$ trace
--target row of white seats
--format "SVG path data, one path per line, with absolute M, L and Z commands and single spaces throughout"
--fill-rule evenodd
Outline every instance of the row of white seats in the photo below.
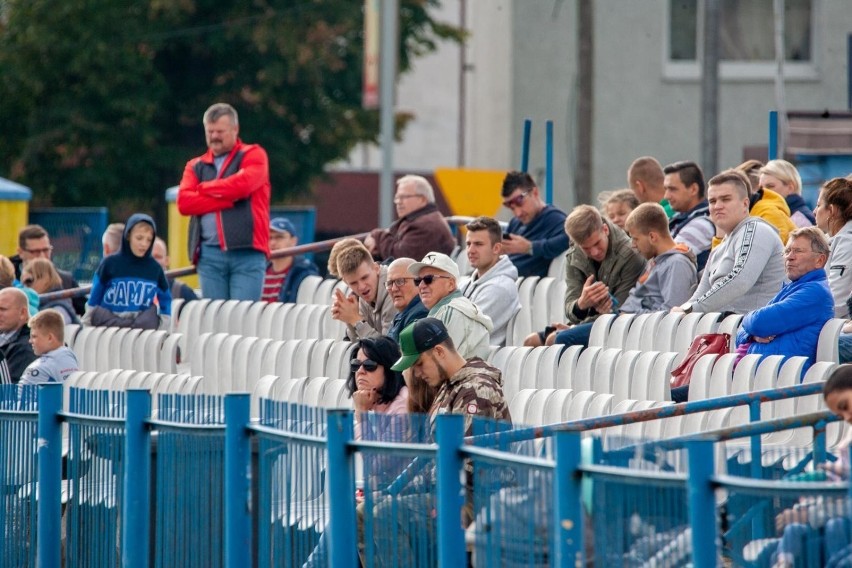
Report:
M 563 351 L 563 346 L 556 345 L 548 347 L 506 347 L 496 350 L 489 358 L 489 362 L 503 371 L 503 388 L 506 399 L 510 400 L 520 390 L 533 388 L 537 389 L 568 388 L 578 391 L 592 391 L 615 395 L 616 402 L 627 399 L 665 401 L 671 400 L 669 384 L 670 374 L 677 354 L 672 352 L 625 350 L 614 348 L 571 346 Z
M 186 304 L 180 315 L 177 329 L 183 336 L 182 350 L 190 359 L 194 351 L 194 341 L 202 334 L 208 332 L 267 338 L 279 340 L 296 339 L 315 339 L 328 338 L 343 339 L 345 332 L 345 325 L 331 318 L 330 306 L 317 304 L 290 304 L 228 300 L 198 300 Z
M 721 313 L 678 313 L 656 312 L 655 313 L 635 315 L 631 314 L 606 314 L 599 317 L 592 326 L 589 345 L 641 350 L 676 351 L 683 357 L 695 336 L 711 333 L 728 333 L 731 337 L 730 350 L 734 352 L 736 335 L 744 315 L 733 314 L 722 319 Z M 839 362 L 838 339 L 846 319 L 830 319 L 823 327 L 819 339 L 817 353 L 817 361 Z
M 78 361 L 78 368 L 87 371 L 106 371 L 117 368 L 154 372 L 175 373 L 180 356 L 179 347 L 182 335 L 161 330 L 146 330 L 123 328 L 68 325 L 65 332 L 66 343 L 76 354 Z
M 307 376 L 325 376 L 337 379 L 345 379 L 349 373 L 349 363 L 352 357 L 353 342 L 331 339 L 275 340 L 269 338 L 247 337 L 224 333 L 202 333 L 195 343 L 189 362 L 180 366 L 187 373 L 204 375 L 203 393 L 222 394 L 229 392 L 252 392 L 259 379 L 266 375 L 273 375 L 284 379 Z

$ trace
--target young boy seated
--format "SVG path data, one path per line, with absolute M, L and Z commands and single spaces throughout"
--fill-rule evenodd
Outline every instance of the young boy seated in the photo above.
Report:
M 63 383 L 71 373 L 78 370 L 77 358 L 72 350 L 64 345 L 64 335 L 65 323 L 62 315 L 54 309 L 49 308 L 40 312 L 31 318 L 29 322 L 30 330 L 30 337 L 29 341 L 37 358 L 25 370 L 20 379 L 20 385 L 30 385 L 46 383 Z
M 133 214 L 126 223 L 120 251 L 103 259 L 94 276 L 90 295 L 83 320 L 83 324 L 150 329 L 167 328 L 171 311 L 171 299 L 170 286 L 162 268 L 152 255 L 156 231 L 153 219 L 146 214 Z

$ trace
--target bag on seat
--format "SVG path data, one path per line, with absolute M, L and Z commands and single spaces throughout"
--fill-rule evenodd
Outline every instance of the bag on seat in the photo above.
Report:
M 692 371 L 695 365 L 701 356 L 708 354 L 716 354 L 721 355 L 729 353 L 730 338 L 730 334 L 724 333 L 712 333 L 699 335 L 693 340 L 682 362 L 675 368 L 671 372 L 671 388 L 675 388 L 685 386 L 690 383 Z

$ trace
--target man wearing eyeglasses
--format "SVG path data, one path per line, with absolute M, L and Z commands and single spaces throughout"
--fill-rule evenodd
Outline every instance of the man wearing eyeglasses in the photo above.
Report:
M 517 269 L 519 276 L 547 276 L 551 261 L 565 252 L 569 246 L 569 239 L 563 228 L 566 214 L 552 205 L 547 205 L 541 198 L 539 189 L 529 174 L 525 172 L 511 171 L 504 178 L 501 192 L 503 199 L 503 206 L 511 210 L 513 215 L 503 239 L 503 250 Z
M 442 252 L 448 254 L 452 252 L 455 246 L 455 240 L 446 221 L 435 203 L 434 189 L 423 176 L 407 175 L 398 180 L 394 203 L 398 219 L 387 229 L 375 228 L 363 243 L 378 260 L 407 257 L 412 258 L 420 258 L 430 251 Z
M 15 277 L 20 280 L 22 265 L 28 261 L 37 258 L 44 258 L 51 261 L 53 248 L 46 230 L 41 225 L 34 224 L 23 227 L 19 232 L 17 254 L 10 257 L 15 269 Z M 70 272 L 55 267 L 60 277 L 62 290 L 80 287 L 78 283 Z M 85 314 L 86 298 L 83 294 L 72 298 L 72 303 L 75 312 L 79 315 Z
M 414 285 L 415 278 L 409 274 L 408 269 L 415 261 L 410 258 L 403 257 L 395 260 L 388 266 L 385 286 L 397 312 L 388 331 L 387 335 L 397 343 L 399 339 L 400 332 L 410 324 L 427 316 L 428 310 L 420 299 L 418 287 Z
M 478 357 L 485 359 L 490 352 L 490 335 L 493 328 L 492 320 L 475 304 L 458 290 L 459 270 L 457 264 L 445 254 L 430 251 L 421 262 L 412 263 L 407 270 L 414 278 L 414 284 L 418 287 L 421 300 L 429 311 L 428 316 L 441 320 L 447 328 L 459 353 L 465 358 Z

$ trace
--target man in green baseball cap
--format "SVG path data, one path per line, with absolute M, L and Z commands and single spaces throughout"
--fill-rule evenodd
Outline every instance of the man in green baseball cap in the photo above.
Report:
M 437 389 L 436 397 L 429 411 L 430 420 L 433 424 L 437 414 L 448 413 L 464 414 L 466 435 L 472 435 L 472 416 L 479 416 L 511 421 L 507 403 L 502 390 L 501 371 L 476 356 L 467 361 L 458 353 L 444 323 L 439 319 L 426 317 L 408 326 L 400 334 L 401 357 L 391 368 L 396 371 L 411 369 L 413 381 L 422 380 L 431 387 Z

